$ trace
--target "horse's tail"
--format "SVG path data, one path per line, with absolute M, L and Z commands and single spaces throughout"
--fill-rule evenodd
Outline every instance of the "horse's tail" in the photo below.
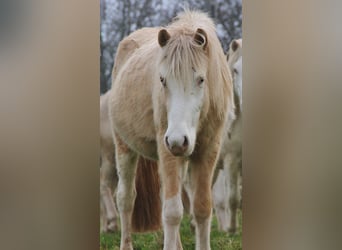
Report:
M 135 200 L 134 209 L 132 217 L 132 230 L 135 232 L 142 232 L 153 231 L 157 230 L 161 228 L 161 200 L 160 191 L 161 187 L 159 175 L 158 170 L 158 166 L 157 162 L 146 159 L 140 156 L 138 162 L 137 172 L 136 179 L 136 185 L 137 195 Z

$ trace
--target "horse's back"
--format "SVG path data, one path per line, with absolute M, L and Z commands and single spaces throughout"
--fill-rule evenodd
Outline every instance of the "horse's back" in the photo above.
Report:
M 149 27 L 145 28 L 142 28 L 133 32 L 122 41 L 123 42 L 127 41 L 128 40 L 134 41 L 139 47 L 144 46 L 155 40 L 156 36 L 157 37 L 159 30 L 159 28 L 153 27 Z
M 121 41 L 118 46 L 115 58 L 115 64 L 113 68 L 112 74 L 113 78 L 115 77 L 118 72 L 121 68 L 133 54 L 134 54 L 135 50 L 144 45 L 149 43 L 151 39 L 151 34 L 158 32 L 158 29 L 154 28 L 142 28 L 132 33 Z

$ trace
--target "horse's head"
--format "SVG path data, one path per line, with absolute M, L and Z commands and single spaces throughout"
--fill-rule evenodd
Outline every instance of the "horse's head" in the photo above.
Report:
M 171 35 L 166 29 L 161 29 L 158 35 L 158 42 L 162 49 L 160 62 L 158 62 L 159 69 L 160 83 L 164 92 L 167 117 L 167 129 L 164 138 L 164 143 L 171 153 L 176 156 L 187 156 L 191 155 L 195 147 L 197 131 L 199 127 L 199 122 L 201 111 L 205 101 L 205 96 L 207 69 L 208 65 L 207 61 L 207 46 L 208 44 L 206 32 L 198 28 L 195 34 L 187 33 L 176 33 Z
M 234 89 L 240 101 L 240 107 L 242 103 L 242 39 L 236 39 L 238 40 L 233 40 L 230 44 L 229 50 L 227 56 L 228 63 L 233 79 Z

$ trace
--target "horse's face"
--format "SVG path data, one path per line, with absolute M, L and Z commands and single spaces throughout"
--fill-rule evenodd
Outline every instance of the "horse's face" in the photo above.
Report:
M 204 97 L 204 90 L 203 85 L 205 80 L 205 76 L 202 72 L 192 71 L 191 82 L 185 86 L 179 83 L 181 81 L 172 77 L 165 77 L 161 73 L 161 83 L 165 92 L 168 127 L 164 137 L 164 142 L 173 155 L 178 156 L 188 156 L 193 152 L 196 139 L 196 134 L 198 126 L 200 114 L 203 105 Z
M 184 61 L 184 67 L 179 75 L 170 73 L 170 61 L 166 60 L 161 60 L 159 67 L 160 79 L 165 98 L 165 103 L 167 115 L 167 129 L 164 136 L 164 143 L 171 153 L 175 156 L 187 156 L 191 155 L 195 147 L 197 130 L 199 126 L 200 115 L 204 101 L 204 94 L 206 78 L 206 72 L 207 64 L 203 57 L 200 59 L 201 63 L 196 63 L 197 65 L 192 65 L 188 68 L 189 58 L 181 56 Z M 202 50 L 205 48 L 206 41 L 206 37 L 205 33 L 200 34 L 196 41 Z M 159 34 L 159 43 L 163 48 L 166 44 L 163 38 L 170 39 L 169 33 Z M 165 29 L 160 32 L 167 32 Z M 198 32 L 204 32 L 202 29 Z

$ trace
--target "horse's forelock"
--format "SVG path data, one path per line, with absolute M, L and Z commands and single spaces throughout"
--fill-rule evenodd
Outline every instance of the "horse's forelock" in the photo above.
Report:
M 202 48 L 193 38 L 193 34 L 189 35 L 179 34 L 175 34 L 170 36 L 171 37 L 167 45 L 164 47 L 161 58 L 162 58 L 161 62 L 166 66 L 166 75 L 171 76 L 176 79 L 183 80 L 189 82 L 191 76 L 193 76 L 194 70 L 207 67 L 207 59 L 205 51 L 204 52 Z

